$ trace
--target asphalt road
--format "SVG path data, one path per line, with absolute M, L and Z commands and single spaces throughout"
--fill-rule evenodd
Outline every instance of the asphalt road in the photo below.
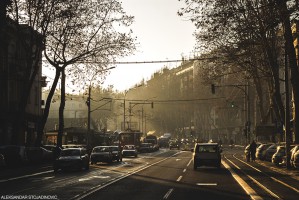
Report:
M 223 151 L 223 156 L 221 169 L 210 167 L 201 167 L 193 171 L 192 153 L 188 151 L 161 149 L 157 152 L 140 154 L 137 158 L 124 158 L 122 162 L 114 162 L 110 164 L 100 163 L 91 166 L 89 171 L 66 171 L 54 173 L 51 166 L 44 165 L 40 166 L 30 166 L 21 168 L 0 170 L 0 198 L 5 199 L 11 198 L 34 199 L 116 199 L 129 200 L 140 199 L 187 199 L 191 198 L 214 199 L 298 199 L 299 195 L 299 180 L 298 171 L 293 171 L 287 174 L 285 169 L 276 167 L 270 163 L 261 161 L 251 162 L 246 162 L 243 156 L 243 148 L 238 148 L 230 149 L 228 148 Z

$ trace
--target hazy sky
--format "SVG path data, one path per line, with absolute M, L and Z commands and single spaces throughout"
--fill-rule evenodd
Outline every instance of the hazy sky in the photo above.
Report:
M 118 61 L 133 62 L 169 60 L 176 60 L 181 59 L 182 55 L 188 57 L 193 55 L 192 52 L 195 45 L 195 39 L 192 33 L 195 31 L 195 27 L 192 23 L 177 15 L 178 9 L 185 6 L 183 2 L 176 0 L 122 0 L 124 10 L 130 15 L 135 16 L 135 21 L 131 27 L 133 33 L 137 38 L 138 46 L 137 52 L 133 55 L 120 60 Z M 105 82 L 104 87 L 108 85 L 113 85 L 115 89 L 122 91 L 131 87 L 143 79 L 148 80 L 153 73 L 165 66 L 173 67 L 177 66 L 181 63 L 157 63 L 153 64 L 120 64 L 114 69 L 112 69 Z

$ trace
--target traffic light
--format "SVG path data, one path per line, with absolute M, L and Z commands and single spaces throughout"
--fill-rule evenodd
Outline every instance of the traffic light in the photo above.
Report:
M 90 98 L 88 97 L 86 101 L 86 104 L 89 108 L 90 104 Z
M 215 84 L 211 84 L 211 88 L 212 94 L 215 94 Z
M 234 108 L 235 106 L 235 104 L 232 100 L 231 105 L 231 107 Z

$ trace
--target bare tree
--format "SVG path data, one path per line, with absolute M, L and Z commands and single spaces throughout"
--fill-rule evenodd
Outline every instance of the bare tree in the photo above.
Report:
M 41 125 L 37 142 L 41 140 L 43 128 L 47 119 L 51 100 L 61 73 L 61 103 L 59 111 L 59 128 L 57 145 L 62 146 L 62 135 L 64 127 L 63 118 L 63 112 L 65 104 L 65 85 L 67 72 L 71 74 L 79 68 L 77 67 L 82 67 L 82 72 L 86 72 L 86 68 L 91 67 L 85 63 L 94 63 L 93 69 L 96 71 L 104 70 L 108 62 L 112 62 L 119 56 L 124 56 L 132 52 L 135 49 L 134 40 L 131 35 L 131 30 L 125 29 L 133 22 L 133 17 L 127 16 L 122 7 L 120 2 L 116 0 L 109 0 L 95 1 L 91 0 L 79 1 L 66 0 L 58 4 L 60 8 L 55 11 L 56 18 L 50 24 L 47 33 L 47 39 L 45 43 L 45 49 L 44 54 L 49 63 L 56 69 L 56 75 L 51 90 L 47 99 L 45 110 Z M 83 65 L 74 65 L 79 63 Z

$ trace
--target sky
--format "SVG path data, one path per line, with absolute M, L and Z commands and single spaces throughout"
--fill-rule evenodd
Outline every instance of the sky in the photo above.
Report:
M 136 52 L 132 55 L 118 60 L 118 62 L 133 62 L 156 61 L 179 60 L 184 56 L 188 58 L 193 55 L 195 43 L 195 38 L 193 34 L 195 30 L 195 26 L 189 21 L 184 18 L 177 15 L 177 11 L 182 7 L 185 7 L 184 2 L 176 0 L 122 0 L 123 7 L 127 14 L 135 17 L 135 20 L 131 27 L 133 31 L 133 36 L 136 36 L 138 44 Z M 114 89 L 119 91 L 123 91 L 132 87 L 143 79 L 148 80 L 150 79 L 151 75 L 158 71 L 165 66 L 172 68 L 180 65 L 180 62 L 169 62 L 165 63 L 133 64 L 118 64 L 116 68 L 110 70 L 110 74 L 106 78 L 103 87 L 107 87 L 109 85 L 113 85 Z

